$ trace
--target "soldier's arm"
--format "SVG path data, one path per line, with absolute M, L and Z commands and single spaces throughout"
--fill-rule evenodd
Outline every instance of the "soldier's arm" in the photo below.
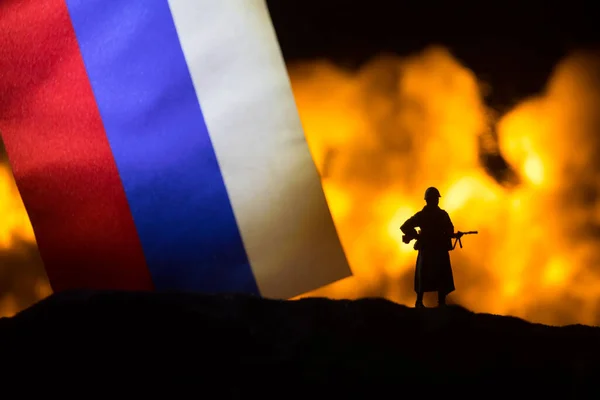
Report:
M 446 212 L 445 211 L 446 217 L 446 225 L 445 230 L 449 236 L 450 235 L 451 237 L 455 237 L 454 230 L 454 226 L 448 213 Z
M 419 221 L 419 213 L 417 213 L 404 222 L 404 223 L 400 228 L 400 229 L 404 234 L 412 237 L 416 237 L 417 235 L 416 227 L 420 226 Z

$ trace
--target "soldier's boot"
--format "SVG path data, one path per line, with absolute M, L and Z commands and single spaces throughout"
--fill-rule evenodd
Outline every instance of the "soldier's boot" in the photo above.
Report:
M 446 294 L 442 293 L 443 292 L 438 292 L 438 307 L 442 307 L 446 306 Z
M 417 297 L 415 305 L 415 308 L 424 308 L 423 297 L 424 294 L 422 293 L 417 293 Z

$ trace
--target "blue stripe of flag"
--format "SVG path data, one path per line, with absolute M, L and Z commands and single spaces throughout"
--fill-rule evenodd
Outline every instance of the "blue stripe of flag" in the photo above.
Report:
M 227 291 L 259 293 L 254 279 L 188 69 L 167 0 L 128 1 L 116 0 L 66 0 L 88 74 L 143 248 L 149 270 L 157 290 L 182 290 L 210 292 Z

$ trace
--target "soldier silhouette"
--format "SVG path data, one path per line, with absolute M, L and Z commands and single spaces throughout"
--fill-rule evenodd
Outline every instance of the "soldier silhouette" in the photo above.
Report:
M 411 239 L 416 239 L 415 248 L 418 252 L 415 271 L 414 288 L 417 295 L 415 307 L 420 308 L 424 307 L 423 296 L 425 292 L 438 292 L 438 305 L 443 307 L 446 303 L 446 296 L 455 290 L 454 282 L 449 252 L 452 248 L 452 238 L 460 238 L 463 234 L 459 232 L 455 234 L 453 224 L 447 212 L 439 207 L 439 200 L 441 196 L 437 188 L 429 187 L 426 191 L 424 196 L 426 203 L 423 209 L 407 220 L 400 228 L 405 236 L 405 243 L 409 243 Z M 420 227 L 420 233 L 415 229 Z

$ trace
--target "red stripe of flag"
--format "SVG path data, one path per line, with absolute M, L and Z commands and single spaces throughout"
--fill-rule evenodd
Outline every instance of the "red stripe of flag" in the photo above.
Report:
M 75 34 L 64 0 L 27 1 L 1 0 L 0 5 L 0 128 L 20 193 L 27 208 L 49 279 L 55 291 L 72 288 L 149 289 L 153 288 L 140 243 L 79 50 Z

